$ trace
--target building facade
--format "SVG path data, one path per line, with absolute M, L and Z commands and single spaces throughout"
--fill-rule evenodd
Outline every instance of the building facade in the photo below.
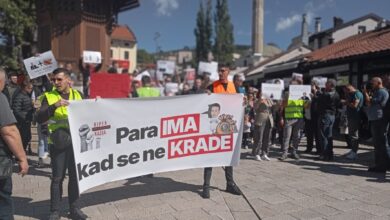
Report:
M 136 38 L 134 34 L 130 28 L 127 26 L 116 25 L 114 28 L 111 38 L 111 44 L 110 51 L 111 55 L 110 57 L 112 62 L 116 62 L 119 64 L 120 72 L 122 71 L 132 73 L 136 70 L 137 66 L 137 43 Z

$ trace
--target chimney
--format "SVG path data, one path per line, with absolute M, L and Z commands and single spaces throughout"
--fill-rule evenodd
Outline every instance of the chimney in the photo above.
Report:
M 340 27 L 343 23 L 343 19 L 342 19 L 339 17 L 333 17 L 333 27 L 336 28 Z
M 315 33 L 319 33 L 321 30 L 321 17 L 316 17 L 315 20 Z
M 252 50 L 254 54 L 255 55 L 260 57 L 263 52 L 263 38 L 264 18 L 264 0 L 253 0 L 253 6 L 252 11 L 253 9 L 252 20 Z
M 302 21 L 301 36 L 301 40 L 304 45 L 308 45 L 309 36 L 308 31 L 308 27 L 307 16 L 308 15 L 304 14 L 302 16 Z
M 382 19 L 378 24 L 376 29 L 378 29 L 385 28 L 387 25 L 387 23 L 386 19 Z

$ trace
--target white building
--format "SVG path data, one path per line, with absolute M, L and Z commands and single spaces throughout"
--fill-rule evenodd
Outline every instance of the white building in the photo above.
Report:
M 117 25 L 113 30 L 111 37 L 111 61 L 116 61 L 119 65 L 121 71 L 127 69 L 130 74 L 136 69 L 137 65 L 137 43 L 135 35 L 132 31 L 127 25 L 125 26 Z

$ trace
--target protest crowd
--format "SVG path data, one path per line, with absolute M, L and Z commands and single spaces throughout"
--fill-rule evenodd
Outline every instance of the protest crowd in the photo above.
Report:
M 374 149 L 375 159 L 367 171 L 384 173 L 390 168 L 389 127 L 390 118 L 389 83 L 375 76 L 362 88 L 356 88 L 350 84 L 338 88 L 334 79 L 327 79 L 325 85 L 320 85 L 318 81 L 312 80 L 306 82 L 300 77 L 293 77 L 288 87 L 282 79 L 276 79 L 268 84 L 279 85 L 280 95 L 270 94 L 261 87 L 244 86 L 245 78 L 243 74 L 235 74 L 230 82 L 228 76 L 230 71 L 228 65 L 218 65 L 219 79 L 213 82 L 208 73 L 198 74 L 190 81 L 178 75 L 141 72 L 128 73 L 125 69 L 119 73 L 117 64 L 115 62 L 108 68 L 108 74 L 128 75 L 130 79 L 128 98 L 175 96 L 211 93 L 242 93 L 244 97 L 244 107 L 242 149 L 252 149 L 248 157 L 257 161 L 271 161 L 270 150 L 279 151 L 280 155 L 277 159 L 283 162 L 290 157 L 296 160 L 300 159 L 300 152 L 318 155 L 318 160 L 331 161 L 335 159 L 333 151 L 333 137 L 344 138 L 350 151 L 344 157 L 350 160 L 358 160 L 359 146 L 363 134 L 367 137 L 369 132 Z M 71 63 L 60 64 L 52 73 L 31 80 L 23 73 L 0 71 L 1 106 L 0 115 L 0 157 L 9 157 L 13 155 L 20 167 L 20 174 L 25 175 L 28 169 L 26 154 L 35 155 L 31 148 L 31 126 L 37 127 L 38 137 L 38 163 L 33 165 L 39 168 L 45 165 L 43 159 L 50 157 L 52 171 L 50 197 L 50 219 L 60 219 L 59 210 L 59 202 L 62 196 L 62 184 L 67 169 L 69 174 L 69 196 L 70 218 L 75 219 L 86 219 L 87 217 L 80 209 L 75 167 L 72 148 L 66 148 L 70 141 L 69 126 L 65 122 L 67 118 L 66 106 L 69 104 L 68 100 L 79 100 L 90 97 L 91 76 L 99 72 L 101 65 L 85 64 L 80 59 L 79 74 L 74 73 Z M 11 198 L 12 186 L 11 175 L 0 179 L 0 219 L 12 219 L 12 202 Z M 238 195 L 242 193 L 233 180 L 233 167 L 225 167 L 227 184 L 226 191 Z M 203 198 L 209 198 L 210 181 L 212 168 L 204 168 Z M 298 89 L 305 84 L 310 87 L 310 93 L 304 92 L 297 98 L 293 98 L 291 86 Z M 300 142 L 305 135 L 306 145 Z

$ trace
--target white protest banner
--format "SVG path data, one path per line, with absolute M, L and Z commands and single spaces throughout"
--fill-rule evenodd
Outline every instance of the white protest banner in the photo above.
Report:
M 262 83 L 261 86 L 262 97 L 267 98 L 275 100 L 280 100 L 282 97 L 282 93 L 283 89 L 284 89 L 282 84 L 278 84 Z
M 156 71 L 157 79 L 159 80 L 163 80 L 163 74 L 167 74 L 171 75 L 175 73 L 175 71 L 176 65 L 174 61 L 160 60 L 158 60 L 157 63 L 157 67 Z
M 100 64 L 101 62 L 101 52 L 95 51 L 83 51 L 83 62 L 86 63 L 96 63 Z
M 325 85 L 327 81 L 327 77 L 313 77 L 312 81 L 316 81 L 317 82 L 319 87 L 321 88 L 325 88 Z
M 154 173 L 196 168 L 223 166 L 235 166 L 239 163 L 243 124 L 244 110 L 242 106 L 243 94 L 228 95 L 224 94 L 200 94 L 198 95 L 169 97 L 165 98 L 131 99 L 107 99 L 72 101 L 68 108 L 70 129 L 72 138 L 79 188 L 80 192 L 105 183 L 139 176 Z
M 219 78 L 218 73 L 218 63 L 216 62 L 209 62 L 211 63 L 205 62 L 199 62 L 198 70 L 198 74 L 203 76 L 205 74 L 210 74 L 210 77 L 211 81 L 214 81 L 218 79 Z
M 30 79 L 32 79 L 51 73 L 58 67 L 57 62 L 51 50 L 43 53 L 36 56 L 31 57 L 23 61 L 28 74 L 30 77 Z
M 304 98 L 302 97 L 306 97 L 310 99 L 311 87 L 310 85 L 290 85 L 289 88 L 289 100 L 298 100 Z

